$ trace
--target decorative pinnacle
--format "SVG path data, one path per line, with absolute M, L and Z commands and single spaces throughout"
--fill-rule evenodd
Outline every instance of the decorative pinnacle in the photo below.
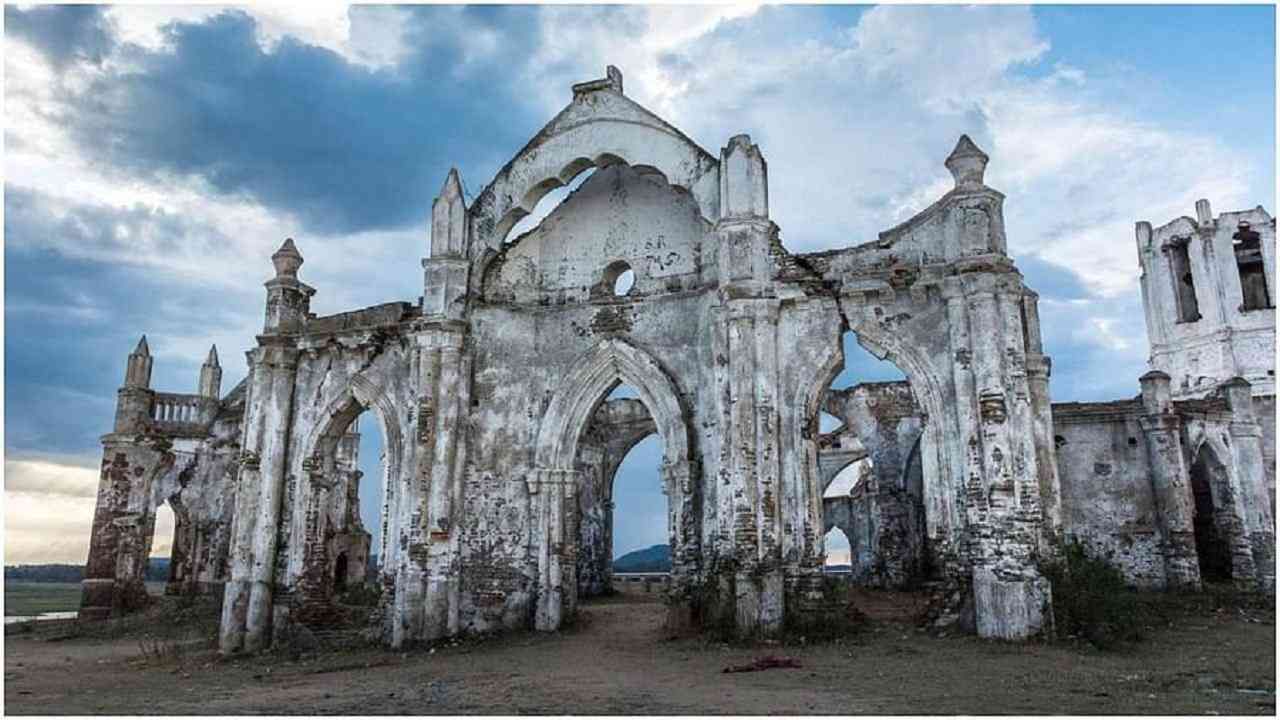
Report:
M 145 334 L 144 333 L 132 354 L 147 357 L 149 357 L 149 348 Z
M 971 140 L 967 134 L 962 134 L 954 149 L 945 161 L 945 165 L 954 177 L 957 188 L 970 188 L 982 186 L 985 168 L 990 158 Z
M 439 193 L 439 197 L 444 198 L 456 196 L 461 197 L 464 195 L 459 173 L 456 167 L 451 167 Z
M 298 270 L 304 261 L 297 249 L 292 238 L 287 238 L 282 246 L 271 257 L 272 262 L 275 269 L 277 278 L 296 278 Z
M 212 345 L 204 365 L 212 367 L 220 367 L 216 348 L 216 344 Z

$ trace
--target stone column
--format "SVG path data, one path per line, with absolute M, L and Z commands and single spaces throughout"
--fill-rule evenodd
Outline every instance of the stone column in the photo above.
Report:
M 1233 412 L 1230 426 L 1233 497 L 1237 505 L 1234 509 L 1243 522 L 1250 546 L 1257 589 L 1264 592 L 1275 594 L 1274 555 L 1274 528 L 1270 501 L 1266 485 L 1261 430 L 1254 418 L 1250 383 L 1236 376 L 1222 385 L 1222 389 Z
M 242 451 L 232 535 L 230 578 L 225 587 L 219 650 L 224 654 L 259 651 L 265 647 L 270 636 L 273 609 L 272 598 L 280 520 L 290 449 L 290 436 L 299 350 L 294 347 L 294 335 L 305 323 L 314 289 L 297 280 L 297 273 L 304 260 L 290 238 L 271 258 L 277 275 L 268 282 L 264 333 L 258 337 L 259 346 L 247 353 L 250 369 L 246 392 Z
M 985 538 L 981 531 L 971 536 L 975 544 L 973 582 L 975 616 L 978 632 L 982 636 L 1018 640 L 1039 632 L 1045 620 L 1043 612 L 1049 601 L 1049 588 L 1035 567 L 1041 537 L 1039 493 L 1034 434 L 1020 324 L 1011 318 L 1010 308 L 1021 305 L 1020 292 L 1009 286 L 1018 276 L 993 273 L 976 273 L 966 279 L 971 330 L 970 343 L 976 388 L 979 425 L 968 433 L 971 451 L 976 450 L 986 498 Z
M 721 217 L 715 229 L 718 246 L 719 282 L 727 347 L 728 427 L 721 433 L 728 450 L 720 455 L 728 470 L 732 520 L 734 567 L 735 626 L 741 636 L 770 635 L 780 631 L 783 620 L 784 589 L 780 542 L 778 488 L 780 463 L 777 362 L 778 300 L 769 296 L 773 269 L 772 253 L 777 227 L 768 219 L 767 170 L 762 154 L 746 135 L 735 136 L 721 152 Z
M 1146 444 L 1158 524 L 1163 534 L 1163 551 L 1165 563 L 1166 586 L 1172 588 L 1198 588 L 1200 584 L 1198 556 L 1195 548 L 1192 499 L 1189 476 L 1181 441 L 1181 418 L 1173 411 L 1169 375 L 1159 371 L 1150 371 L 1140 378 L 1145 414 L 1139 420 Z
M 572 534 L 576 529 L 571 514 L 576 513 L 576 487 L 579 480 L 577 471 L 539 468 L 532 472 L 529 488 L 533 505 L 534 547 L 538 562 L 538 588 L 535 612 L 535 629 L 542 631 L 553 631 L 559 628 L 564 617 L 566 592 L 573 594 L 576 587 L 575 572 L 575 553 L 576 539 Z
M 463 351 L 465 328 L 459 323 L 446 321 L 437 315 L 418 336 L 419 350 L 418 401 L 417 474 L 421 491 L 420 504 L 410 529 L 410 552 L 403 560 L 410 586 L 414 576 L 425 579 L 425 594 L 421 599 L 422 607 L 413 607 L 415 600 L 405 599 L 404 608 L 409 617 L 423 617 L 421 633 L 413 632 L 409 636 L 429 640 L 459 632 L 459 542 L 456 513 L 460 503 L 462 479 L 464 473 L 465 433 L 464 412 L 470 403 L 468 358 Z
M 258 652 L 269 644 L 276 562 L 276 550 L 281 532 L 288 532 L 279 526 L 290 449 L 289 444 L 298 355 L 298 350 L 283 344 L 278 346 L 260 346 L 261 354 L 254 370 L 254 380 L 262 385 L 264 392 L 255 393 L 259 411 L 262 415 L 258 441 L 260 464 L 257 487 L 247 493 L 256 495 L 256 506 L 248 509 L 254 517 L 254 529 L 251 541 L 252 562 L 247 573 L 249 585 L 245 619 L 244 652 Z M 254 410 L 246 409 L 246 420 Z
M 1046 551 L 1061 536 L 1061 493 L 1056 460 L 1050 391 L 1051 359 L 1043 353 L 1038 312 L 1038 295 L 1028 290 L 1023 295 L 1022 307 L 1025 330 L 1027 383 L 1030 394 L 1040 500 L 1043 518 L 1042 553 Z
M 689 630 L 693 626 L 694 589 L 699 577 L 700 540 L 698 536 L 693 484 L 696 474 L 690 462 L 664 462 L 660 470 L 664 491 L 668 498 L 668 525 L 672 564 L 667 591 L 667 610 L 666 627 L 669 633 L 678 633 Z

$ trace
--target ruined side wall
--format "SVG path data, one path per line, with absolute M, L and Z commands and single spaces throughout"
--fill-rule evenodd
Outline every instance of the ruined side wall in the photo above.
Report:
M 145 387 L 125 387 L 120 390 L 116 431 L 103 437 L 104 459 L 82 597 L 81 617 L 98 619 L 143 607 L 148 601 L 144 581 L 147 564 L 153 548 L 157 508 L 167 504 L 174 513 L 175 525 L 166 594 L 218 593 L 227 579 L 231 532 L 237 486 L 234 480 L 239 456 L 244 392 L 241 386 L 220 401 L 213 397 L 154 392 Z M 216 394 L 216 383 L 208 391 Z
M 845 519 L 851 524 L 840 526 L 850 540 L 854 581 L 876 586 L 903 587 L 919 579 L 926 564 L 924 527 L 923 478 L 910 476 L 906 470 L 923 432 L 923 417 L 906 382 L 862 383 L 842 390 L 831 390 L 824 399 L 824 409 L 845 422 L 842 432 L 855 435 L 872 462 L 871 475 L 850 499 L 824 500 L 824 512 L 828 529 L 836 518 Z M 915 470 L 919 475 L 920 465 L 915 462 Z
M 1061 491 L 1064 534 L 1084 542 L 1093 552 L 1111 559 L 1134 584 L 1143 587 L 1157 588 L 1165 586 L 1165 572 L 1155 496 L 1152 487 L 1146 445 L 1139 421 L 1143 411 L 1138 401 L 1119 401 L 1111 403 L 1056 403 L 1052 407 Z
M 236 492 L 235 476 L 239 460 L 242 406 L 221 415 L 211 428 L 207 440 L 177 440 L 174 446 L 175 463 L 151 488 L 150 505 L 153 525 L 155 508 L 167 503 L 174 512 L 175 530 L 170 560 L 170 576 L 166 589 L 166 594 L 220 593 L 227 578 L 231 534 Z

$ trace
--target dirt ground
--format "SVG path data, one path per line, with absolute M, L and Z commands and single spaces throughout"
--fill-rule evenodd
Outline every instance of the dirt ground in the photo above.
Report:
M 583 606 L 581 622 L 571 630 L 554 634 L 520 634 L 398 653 L 372 648 L 323 651 L 295 660 L 276 655 L 223 661 L 201 641 L 167 647 L 160 658 L 137 639 L 55 639 L 5 634 L 5 713 L 14 714 L 822 714 L 1275 714 L 1275 608 L 1259 613 L 1209 607 L 1154 628 L 1145 641 L 1125 651 L 1105 653 L 1068 644 L 1007 644 L 965 636 L 933 637 L 909 625 L 880 621 L 855 637 L 820 644 L 737 647 L 700 639 L 667 640 L 660 633 L 662 606 L 644 597 L 623 596 Z M 803 667 L 729 674 L 722 669 L 773 654 L 796 658 Z

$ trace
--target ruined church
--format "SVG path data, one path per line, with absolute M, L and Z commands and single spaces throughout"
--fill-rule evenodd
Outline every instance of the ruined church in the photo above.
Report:
M 1052 403 L 1036 298 L 1007 252 L 1001 194 L 983 182 L 988 156 L 965 136 L 945 161 L 955 186 L 920 214 L 866 242 L 820 253 L 790 253 L 770 216 L 767 167 L 761 148 L 740 134 L 712 154 L 624 94 L 622 74 L 610 67 L 605 78 L 574 85 L 570 102 L 472 199 L 453 170 L 433 204 L 422 297 L 326 316 L 311 314 L 302 253 L 290 239 L 273 256 L 262 331 L 248 357 L 248 378 L 222 395 L 220 358 L 211 350 L 193 395 L 151 389 L 152 357 L 145 338 L 129 356 L 112 431 L 107 433 L 80 617 L 106 618 L 147 604 L 143 580 L 159 505 L 169 504 L 176 520 L 168 592 L 221 596 L 220 647 L 227 654 L 265 649 L 293 623 L 324 624 L 345 585 L 369 581 L 381 595 L 368 631 L 392 648 L 467 633 L 562 627 L 583 599 L 611 586 L 612 480 L 626 451 L 651 434 L 660 438 L 672 565 L 665 599 L 670 630 L 731 626 L 741 636 L 768 636 L 825 612 L 823 536 L 840 526 L 850 538 L 853 581 L 881 587 L 930 587 L 932 622 L 1003 639 L 1027 638 L 1051 627 L 1052 590 L 1040 569 L 1063 538 L 1080 538 L 1144 587 L 1188 587 L 1216 578 L 1273 593 L 1275 224 L 1262 208 L 1212 217 L 1208 207 L 1157 229 L 1139 222 L 1137 240 L 1152 355 L 1136 398 L 1107 403 Z M 367 411 L 383 435 L 381 522 L 366 529 L 359 517 L 356 418 Z M 903 370 L 906 381 L 830 389 L 844 362 L 842 336 L 851 331 L 865 349 Z M 513 233 L 546 193 L 595 171 L 536 227 Z M 855 487 L 830 493 L 834 479 L 857 462 L 864 468 Z M 364 576 L 374 534 L 382 547 L 376 577 Z M 624 383 L 637 397 L 611 396 Z M 840 422 L 824 431 L 823 412 Z

